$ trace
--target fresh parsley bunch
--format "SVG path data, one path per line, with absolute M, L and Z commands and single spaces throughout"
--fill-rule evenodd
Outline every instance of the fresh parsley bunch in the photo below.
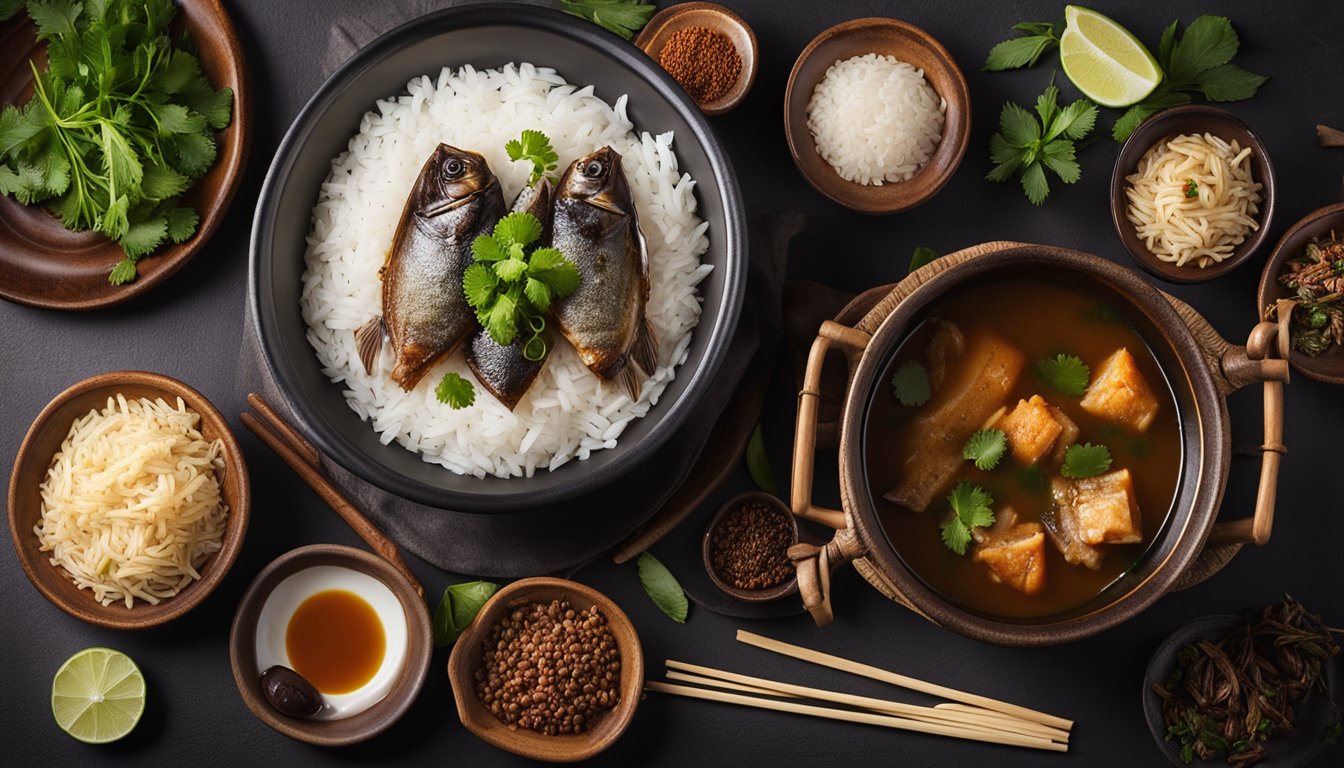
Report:
M 122 285 L 137 278 L 136 261 L 168 241 L 183 242 L 196 232 L 198 213 L 181 204 L 181 195 L 213 165 L 217 152 L 213 134 L 231 121 L 233 93 L 228 89 L 212 89 L 186 39 L 183 47 L 173 47 L 167 29 L 176 11 L 172 0 L 29 0 L 26 5 L 41 40 L 47 43 L 48 69 L 40 72 L 33 61 L 34 95 L 23 107 L 8 105 L 0 113 L 0 194 L 12 195 L 23 205 L 45 203 L 70 230 L 96 230 L 119 242 L 125 256 L 109 273 L 109 282 Z M 24 4 L 21 0 L 0 0 L 0 19 L 9 19 Z
M 1078 182 L 1082 171 L 1075 158 L 1075 142 L 1085 137 L 1094 127 L 1098 112 L 1096 105 L 1086 99 L 1081 99 L 1063 108 L 1058 105 L 1058 88 L 1051 83 L 1037 100 L 1035 110 L 1039 119 L 1026 109 L 1013 102 L 1006 102 L 1000 116 L 1000 131 L 992 136 L 990 144 L 991 159 L 997 166 L 985 177 L 991 181 L 1002 182 L 1018 175 L 1026 195 L 1033 204 L 1041 205 L 1049 193 L 1049 184 L 1045 172 L 1047 168 L 1067 184 Z
M 545 315 L 554 299 L 568 296 L 578 287 L 580 275 L 576 266 L 557 249 L 548 247 L 530 248 L 542 235 L 542 223 L 529 212 L 512 213 L 500 220 L 491 235 L 478 236 L 471 246 L 475 262 L 464 272 L 463 289 L 467 301 L 476 312 L 479 321 L 496 343 L 505 346 L 512 344 L 521 326 L 525 325 L 533 334 L 523 346 L 523 355 L 531 361 L 542 360 L 548 352 L 544 335 Z

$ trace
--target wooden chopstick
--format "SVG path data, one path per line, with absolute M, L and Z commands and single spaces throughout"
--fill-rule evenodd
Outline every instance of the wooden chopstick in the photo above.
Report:
M 249 393 L 247 401 L 251 407 L 255 409 L 267 426 L 273 431 L 310 466 L 317 470 L 321 468 L 319 452 L 260 395 L 256 393 Z
M 745 630 L 738 630 L 737 637 L 739 641 L 784 655 L 958 702 L 972 705 L 1063 730 L 1070 730 L 1073 724 L 1071 720 L 987 697 L 962 691 L 923 681 L 869 665 L 795 645 L 767 638 Z
M 722 691 L 703 689 L 648 680 L 645 684 L 646 690 L 691 698 L 857 723 L 876 725 L 890 728 L 982 742 L 1061 752 L 1069 750 L 1067 745 L 1039 738 L 1005 733 L 997 733 L 885 715 L 823 707 L 788 701 L 780 701 Z
M 673 680 L 697 684 L 702 686 L 713 687 L 753 694 L 795 699 L 803 697 L 781 691 L 777 691 L 711 678 L 673 670 L 666 671 L 666 677 Z
M 304 449 L 291 444 L 284 435 L 298 436 L 291 426 L 281 420 L 278 432 L 269 428 L 277 423 L 270 420 L 281 418 L 268 406 L 257 409 L 266 423 L 246 411 L 240 415 L 241 422 L 270 448 L 378 554 L 404 576 L 419 595 L 423 598 L 424 590 L 414 573 L 403 560 L 396 544 L 368 520 L 334 485 L 320 469 L 320 464 L 310 463 L 304 456 Z M 255 406 L 260 397 L 251 394 L 248 401 Z M 302 445 L 315 453 L 314 449 L 304 441 Z
M 935 709 L 960 712 L 997 720 L 1003 723 L 1007 729 L 1011 729 L 1023 724 L 1034 726 L 1040 728 L 1045 728 L 1064 735 L 1064 740 L 1067 741 L 1071 732 L 1053 728 L 1031 721 L 980 707 L 952 702 L 946 702 L 934 705 Z
M 693 673 L 708 678 L 716 678 L 759 690 L 764 690 L 769 695 L 785 694 L 857 707 L 885 714 L 895 715 L 923 721 L 971 727 L 980 730 L 1011 733 L 1067 743 L 1069 735 L 1066 731 L 1027 721 L 996 716 L 989 717 L 978 714 L 909 704 L 763 679 L 668 659 L 666 663 L 670 669 Z

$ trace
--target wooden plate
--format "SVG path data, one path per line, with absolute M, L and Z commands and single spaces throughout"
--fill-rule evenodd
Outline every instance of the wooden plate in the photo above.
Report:
M 1264 268 L 1257 291 L 1257 312 L 1262 318 L 1267 307 L 1281 298 L 1291 298 L 1295 294 L 1277 280 L 1286 260 L 1302 256 L 1309 241 L 1316 237 L 1327 236 L 1333 230 L 1337 237 L 1344 237 L 1344 202 L 1323 207 L 1307 215 L 1287 230 L 1275 246 Z M 1290 365 L 1307 377 L 1331 384 L 1344 384 L 1344 347 L 1336 345 L 1323 355 L 1311 357 L 1292 350 L 1289 356 Z
M 180 0 L 173 29 L 187 31 L 195 45 L 205 74 L 215 88 L 230 87 L 234 94 L 234 113 L 229 127 L 216 136 L 218 156 L 213 167 L 183 196 L 183 202 L 201 215 L 197 233 L 185 243 L 172 244 L 138 261 L 139 277 L 131 283 L 115 287 L 108 282 L 108 272 L 123 256 L 119 246 L 98 233 L 69 231 L 42 206 L 23 206 L 10 196 L 0 196 L 0 298 L 32 306 L 59 310 L 89 310 L 121 303 L 152 289 L 182 267 L 207 241 L 220 224 L 238 186 L 246 159 L 251 128 L 248 85 L 241 46 L 231 21 L 218 0 Z M 0 104 L 24 104 L 32 94 L 32 76 L 28 61 L 35 58 L 45 67 L 45 45 L 36 42 L 34 25 L 23 12 L 0 25 Z

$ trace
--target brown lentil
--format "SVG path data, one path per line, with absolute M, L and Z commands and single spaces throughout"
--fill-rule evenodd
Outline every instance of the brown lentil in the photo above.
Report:
M 677 30 L 667 40 L 659 55 L 659 63 L 686 91 L 698 103 L 710 103 L 722 98 L 737 82 L 742 66 L 742 60 L 733 43 L 728 37 L 705 26 L 692 26 Z
M 494 627 L 482 646 L 482 663 L 476 674 L 476 693 L 485 708 L 511 728 L 524 728 L 548 735 L 581 733 L 592 726 L 600 714 L 619 703 L 620 655 L 616 640 L 603 614 L 596 606 L 577 611 L 565 599 L 519 605 Z
M 793 542 L 793 529 L 790 521 L 779 509 L 760 501 L 750 501 L 728 512 L 711 533 L 710 550 L 712 567 L 722 580 L 739 589 L 751 590 L 768 588 L 784 582 L 793 575 L 794 569 L 786 553 Z

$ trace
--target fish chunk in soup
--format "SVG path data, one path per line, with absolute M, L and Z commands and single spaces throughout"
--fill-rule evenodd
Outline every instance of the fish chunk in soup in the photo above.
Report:
M 1070 480 L 1056 477 L 1052 481 L 1052 495 L 1057 515 L 1072 518 L 1072 527 L 1081 541 L 1088 545 L 1137 543 L 1142 540 L 1142 520 L 1134 493 L 1132 478 L 1129 469 L 1125 468 L 1095 477 Z
M 977 528 L 973 533 L 976 545 L 972 553 L 973 560 L 988 566 L 990 579 L 1027 595 L 1037 594 L 1046 587 L 1046 545 L 1044 527 L 1038 522 L 1019 522 L 1016 514 L 1010 507 L 1001 511 L 993 528 L 988 530 Z
M 1080 403 L 1082 410 L 1138 432 L 1146 431 L 1159 411 L 1158 400 L 1138 367 L 1134 357 L 1125 347 L 1116 351 L 1101 364 L 1092 383 Z
M 1026 465 L 1034 465 L 1051 450 L 1064 431 L 1064 426 L 1055 415 L 1055 411 L 1040 395 L 1034 395 L 1028 400 L 1018 400 L 1016 407 L 995 425 L 1005 433 L 1008 444 L 1017 460 Z

